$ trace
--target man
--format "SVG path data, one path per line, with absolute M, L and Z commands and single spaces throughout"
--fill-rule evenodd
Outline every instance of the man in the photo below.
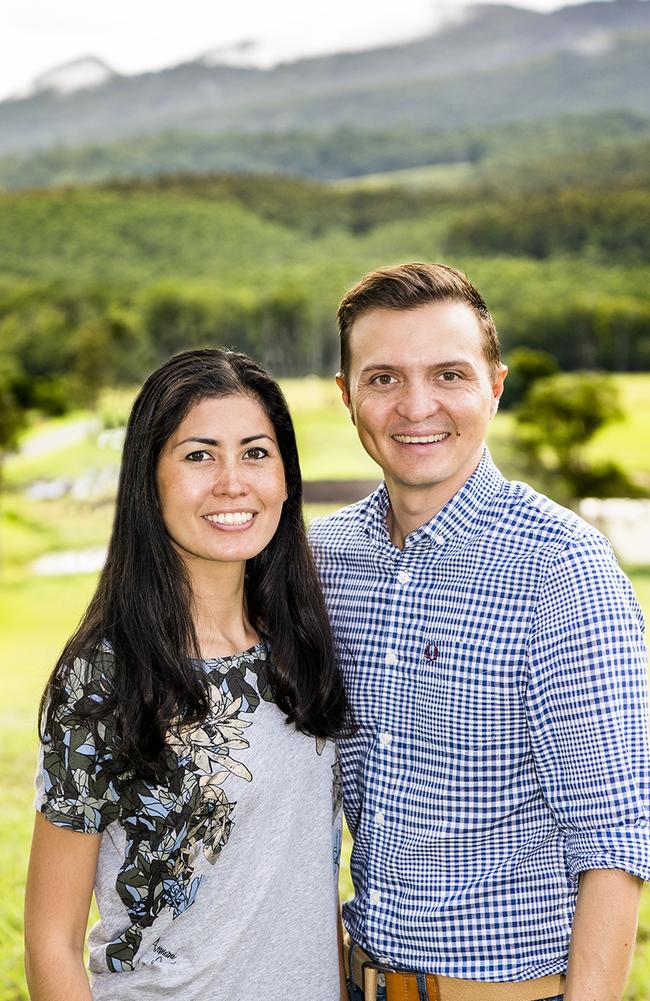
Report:
M 337 381 L 363 446 L 383 470 L 385 482 L 372 496 L 316 523 L 312 533 L 357 729 L 341 743 L 346 816 L 354 841 L 351 865 L 356 896 L 344 906 L 344 922 L 351 941 L 351 997 L 453 1001 L 527 1001 L 564 995 L 565 1001 L 619 1001 L 634 946 L 641 880 L 650 877 L 650 758 L 647 739 L 646 665 L 640 608 L 605 539 L 577 517 L 526 486 L 504 480 L 484 446 L 485 433 L 497 408 L 506 377 L 493 321 L 479 293 L 461 273 L 441 265 L 409 264 L 373 272 L 347 293 L 340 306 L 341 368 Z

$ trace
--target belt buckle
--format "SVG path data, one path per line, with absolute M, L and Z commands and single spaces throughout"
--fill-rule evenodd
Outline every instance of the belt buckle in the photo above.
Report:
M 377 989 L 379 985 L 379 978 L 382 974 L 395 972 L 392 968 L 383 964 L 370 960 L 366 960 L 361 966 L 363 985 L 364 1001 L 376 1001 L 377 997 Z

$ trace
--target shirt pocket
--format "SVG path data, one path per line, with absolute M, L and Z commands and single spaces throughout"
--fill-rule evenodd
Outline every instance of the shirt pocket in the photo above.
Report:
M 475 754 L 487 750 L 495 744 L 508 715 L 511 698 L 506 677 L 495 650 L 489 645 L 477 645 L 461 640 L 431 640 L 424 645 L 417 669 L 415 727 L 417 736 L 451 754 Z

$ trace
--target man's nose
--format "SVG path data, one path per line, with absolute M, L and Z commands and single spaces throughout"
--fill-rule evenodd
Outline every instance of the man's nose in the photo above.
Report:
M 399 397 L 397 408 L 398 413 L 411 423 L 417 423 L 436 413 L 440 405 L 433 387 L 425 382 L 408 383 L 403 389 Z

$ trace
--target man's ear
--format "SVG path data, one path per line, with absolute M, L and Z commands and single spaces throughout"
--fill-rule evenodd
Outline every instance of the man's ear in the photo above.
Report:
M 336 382 L 338 387 L 341 392 L 342 399 L 345 406 L 350 410 L 350 393 L 344 376 L 340 371 L 336 376 Z
M 492 384 L 492 388 L 493 398 L 491 408 L 491 416 L 493 417 L 496 413 L 498 408 L 499 402 L 504 390 L 504 385 L 505 379 L 508 373 L 508 367 L 504 364 L 500 365 Z
M 354 415 L 350 397 L 350 390 L 346 381 L 346 377 L 343 372 L 337 372 L 337 384 L 341 390 L 341 397 L 348 408 L 352 422 L 355 423 L 355 413 Z

